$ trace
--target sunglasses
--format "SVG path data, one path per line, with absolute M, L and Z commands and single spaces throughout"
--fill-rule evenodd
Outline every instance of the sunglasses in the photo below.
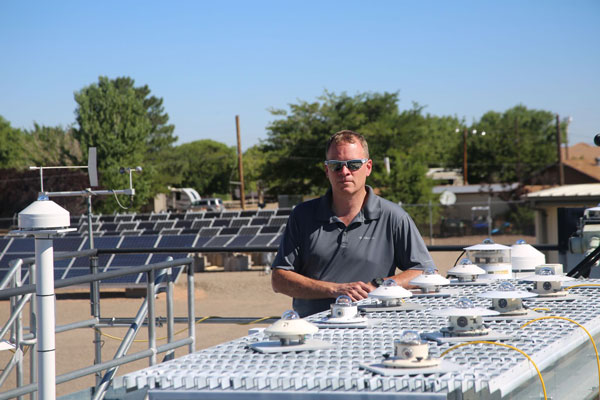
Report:
M 356 159 L 352 160 L 343 161 L 335 160 L 325 160 L 325 164 L 331 172 L 336 172 L 342 170 L 343 166 L 345 166 L 351 171 L 356 171 L 360 169 L 364 163 L 368 162 L 368 159 Z

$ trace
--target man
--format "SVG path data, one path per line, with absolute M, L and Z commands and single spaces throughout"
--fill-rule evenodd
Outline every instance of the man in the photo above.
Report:
M 292 211 L 275 259 L 272 265 L 272 286 L 275 291 L 294 297 L 293 307 L 302 317 L 328 309 L 330 304 L 340 295 L 347 295 L 354 301 L 365 299 L 370 292 L 383 282 L 383 278 L 393 278 L 398 284 L 406 287 L 409 281 L 420 274 L 425 267 L 434 267 L 433 262 L 419 233 L 411 218 L 401 207 L 374 194 L 372 188 L 366 185 L 366 178 L 372 173 L 372 161 L 369 157 L 367 142 L 362 135 L 352 131 L 345 130 L 336 133 L 329 139 L 326 149 L 325 173 L 332 187 L 323 197 L 300 204 Z M 402 270 L 396 275 L 396 266 Z

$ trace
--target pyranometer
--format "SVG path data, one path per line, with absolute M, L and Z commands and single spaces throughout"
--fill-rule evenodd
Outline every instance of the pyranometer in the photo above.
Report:
M 300 318 L 297 312 L 290 310 L 284 312 L 280 320 L 277 321 L 263 331 L 272 339 L 279 339 L 282 345 L 289 345 L 296 341 L 301 344 L 305 342 L 306 335 L 315 333 L 319 330 L 318 327 L 307 321 Z
M 494 290 L 483 293 L 477 294 L 477 297 L 492 299 L 492 310 L 497 311 L 503 315 L 509 316 L 526 315 L 529 311 L 523 307 L 522 299 L 527 298 L 536 297 L 537 294 L 522 290 L 517 290 L 513 284 L 507 281 L 502 281 L 497 290 Z
M 479 244 L 465 248 L 467 258 L 486 271 L 487 274 L 480 276 L 485 279 L 512 279 L 511 248 L 500 244 L 496 244 L 492 239 L 488 238 Z
M 332 303 L 330 307 L 330 315 L 316 322 L 319 327 L 343 327 L 364 328 L 368 326 L 368 319 L 365 317 L 359 314 L 357 305 L 353 302 L 349 296 L 345 295 L 341 295 L 336 299 L 335 303 Z
M 422 274 L 412 279 L 409 283 L 419 287 L 423 293 L 432 293 L 440 291 L 441 286 L 448 285 L 450 284 L 450 281 L 438 274 L 436 268 L 427 268 Z
M 472 301 L 466 298 L 460 298 L 457 302 L 455 307 L 431 311 L 431 314 L 437 316 L 445 316 L 449 317 L 449 326 L 445 327 L 440 330 L 444 336 L 482 336 L 488 334 L 489 329 L 484 326 L 482 316 L 499 315 L 499 312 L 480 307 L 475 307 Z
M 467 258 L 460 260 L 459 264 L 448 270 L 447 274 L 453 276 L 457 277 L 458 282 L 462 283 L 467 282 L 475 282 L 480 274 L 481 276 L 487 272 L 475 264 L 474 264 Z
M 430 358 L 429 353 L 429 346 L 426 341 L 422 341 L 418 332 L 413 330 L 407 330 L 402 333 L 400 338 L 394 341 L 394 356 L 386 358 L 382 363 L 384 367 L 397 368 L 422 368 L 438 366 L 441 362 L 441 359 L 434 358 Z
M 541 297 L 563 297 L 568 295 L 568 292 L 562 289 L 561 282 L 574 280 L 574 278 L 556 274 L 554 270 L 550 267 L 542 267 L 537 270 L 535 274 L 524 277 L 523 280 L 529 282 L 533 282 L 534 286 L 532 290 L 533 293 L 537 293 Z

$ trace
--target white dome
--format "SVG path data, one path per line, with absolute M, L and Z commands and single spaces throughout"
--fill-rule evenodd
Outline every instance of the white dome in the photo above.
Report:
M 525 242 L 521 240 L 511 246 L 511 260 L 514 271 L 534 271 L 536 266 L 541 265 L 546 263 L 545 255 L 544 254 Z
M 46 197 L 40 197 L 40 199 L 35 201 L 19 213 L 18 218 L 18 224 L 20 229 L 27 230 L 39 230 L 50 229 L 65 228 L 70 226 L 70 215 L 68 211 Z

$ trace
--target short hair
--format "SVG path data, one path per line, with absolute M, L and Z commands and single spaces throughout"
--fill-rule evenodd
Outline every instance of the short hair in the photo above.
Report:
M 360 143 L 363 148 L 366 158 L 369 158 L 369 154 L 368 145 L 366 139 L 359 133 L 349 130 L 344 130 L 337 132 L 331 136 L 327 143 L 326 150 L 326 159 L 327 155 L 332 143 L 338 144 L 341 143 Z

